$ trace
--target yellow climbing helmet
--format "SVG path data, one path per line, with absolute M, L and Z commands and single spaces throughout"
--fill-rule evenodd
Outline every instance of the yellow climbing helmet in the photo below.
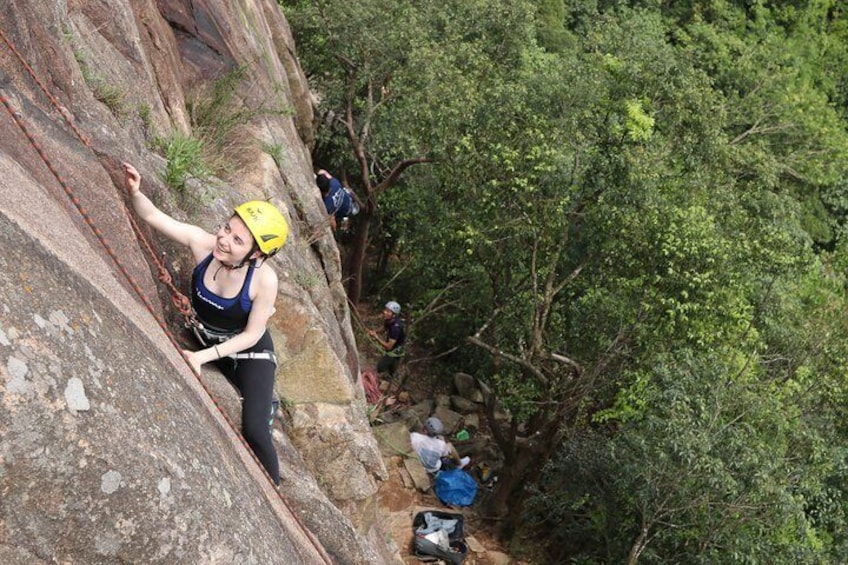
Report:
M 265 201 L 250 201 L 235 207 L 235 212 L 244 222 L 256 241 L 261 251 L 268 256 L 275 254 L 285 243 L 289 230 L 287 221 L 276 207 Z

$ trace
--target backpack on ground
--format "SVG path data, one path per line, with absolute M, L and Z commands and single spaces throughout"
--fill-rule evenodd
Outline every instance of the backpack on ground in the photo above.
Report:
M 436 495 L 443 504 L 450 506 L 469 506 L 473 504 L 477 492 L 478 486 L 473 477 L 472 477 L 462 469 L 457 468 L 440 471 L 436 476 L 434 486 L 434 491 Z
M 465 560 L 468 550 L 463 533 L 463 515 L 438 511 L 424 511 L 416 514 L 413 520 L 413 555 L 422 561 L 433 562 L 441 560 L 451 565 L 459 565 Z

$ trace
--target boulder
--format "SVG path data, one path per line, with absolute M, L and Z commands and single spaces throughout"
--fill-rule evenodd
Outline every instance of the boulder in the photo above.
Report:
M 443 394 L 439 394 L 434 397 L 435 405 L 435 409 L 444 408 L 450 408 L 451 404 L 451 400 L 450 395 Z
M 427 418 L 432 414 L 434 406 L 433 400 L 427 399 L 412 406 L 408 409 L 403 411 L 402 414 L 403 421 L 407 424 L 408 429 L 415 431 L 421 430 Z
M 491 454 L 494 446 L 485 438 L 471 438 L 473 439 L 462 441 L 454 441 L 453 443 L 460 456 L 470 456 L 474 462 L 490 459 Z
M 428 492 L 432 486 L 431 476 L 427 472 L 420 461 L 417 456 L 415 456 L 404 459 L 404 465 L 406 470 L 411 478 L 416 489 L 422 492 Z
M 469 550 L 474 553 L 482 555 L 486 552 L 486 548 L 472 535 L 466 535 L 465 540 Z
M 390 424 L 386 424 L 373 428 L 374 437 L 376 437 L 382 453 L 386 457 L 401 455 L 407 457 L 413 455 L 412 448 L 410 442 L 410 430 L 402 421 Z
M 454 376 L 454 385 L 458 394 L 464 398 L 476 403 L 483 403 L 483 395 L 480 389 L 477 385 L 476 380 L 473 376 L 463 373 L 456 373 Z
M 480 428 L 480 417 L 476 414 L 466 414 L 463 419 L 463 427 L 469 431 L 469 433 L 473 434 L 477 432 Z
M 456 411 L 462 414 L 470 414 L 476 412 L 478 408 L 478 405 L 471 401 L 459 395 L 452 395 L 450 398 L 450 406 Z
M 485 553 L 486 564 L 491 565 L 509 565 L 513 562 L 510 557 L 506 554 L 498 551 L 492 550 L 487 550 Z

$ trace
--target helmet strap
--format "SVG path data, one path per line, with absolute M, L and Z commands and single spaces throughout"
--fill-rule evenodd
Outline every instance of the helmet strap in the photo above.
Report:
M 226 264 L 222 262 L 219 262 L 219 266 L 214 272 L 212 280 L 216 280 L 217 275 L 222 268 L 228 271 L 232 271 L 241 268 L 246 265 L 247 261 L 243 261 L 243 262 L 235 266 Z
M 239 264 L 235 265 L 230 265 L 219 261 L 219 266 L 213 275 L 213 281 L 216 280 L 217 275 L 219 271 L 223 268 L 228 271 L 236 270 L 244 267 L 253 261 L 259 259 L 253 257 L 254 253 L 259 249 L 258 244 L 254 242 L 253 246 L 246 256 Z

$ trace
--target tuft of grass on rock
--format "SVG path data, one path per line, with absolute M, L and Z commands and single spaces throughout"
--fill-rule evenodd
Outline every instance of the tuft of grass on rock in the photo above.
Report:
M 265 143 L 262 147 L 262 151 L 269 155 L 274 161 L 278 168 L 282 168 L 284 161 L 284 146 L 280 143 Z
M 173 190 L 179 207 L 190 214 L 196 213 L 201 205 L 206 193 L 201 187 L 192 186 L 191 179 L 196 179 L 202 182 L 206 181 L 212 176 L 212 172 L 206 164 L 203 141 L 194 137 L 175 132 L 165 139 L 159 139 L 157 145 L 164 154 L 167 164 L 162 180 Z

